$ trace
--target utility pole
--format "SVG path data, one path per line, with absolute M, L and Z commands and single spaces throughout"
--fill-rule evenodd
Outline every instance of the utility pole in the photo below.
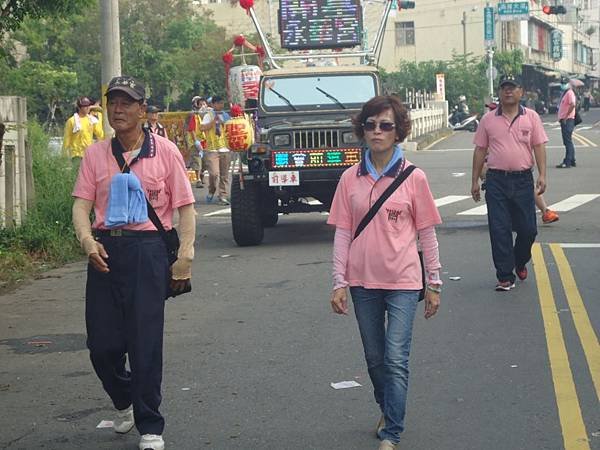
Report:
M 100 0 L 101 16 L 101 61 L 102 105 L 105 112 L 106 110 L 106 100 L 105 95 L 109 81 L 114 77 L 121 75 L 120 29 L 119 20 L 118 0 Z M 112 136 L 112 129 L 109 124 L 105 113 L 103 126 L 106 137 Z
M 465 10 L 464 12 L 463 10 L 461 23 L 463 28 L 463 54 L 466 58 L 467 50 L 467 43 L 466 26 L 467 14 Z

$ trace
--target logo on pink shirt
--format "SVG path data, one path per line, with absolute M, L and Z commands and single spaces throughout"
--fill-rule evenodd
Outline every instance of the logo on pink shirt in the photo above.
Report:
M 150 202 L 155 202 L 158 200 L 160 192 L 163 190 L 161 189 L 146 189 L 147 191 L 148 198 Z
M 388 216 L 388 221 L 391 222 L 397 222 L 402 212 L 401 210 L 386 208 L 386 209 Z

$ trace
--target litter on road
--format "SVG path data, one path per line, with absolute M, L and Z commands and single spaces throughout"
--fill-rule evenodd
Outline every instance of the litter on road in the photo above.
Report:
M 97 426 L 96 428 L 113 428 L 114 426 L 114 425 L 113 421 L 106 420 L 102 420 Z
M 343 381 L 335 383 L 330 383 L 331 387 L 334 389 L 344 389 L 356 387 L 361 387 L 362 385 L 355 381 Z
M 459 276 L 451 276 L 450 275 L 449 280 L 456 281 L 460 280 L 462 278 Z

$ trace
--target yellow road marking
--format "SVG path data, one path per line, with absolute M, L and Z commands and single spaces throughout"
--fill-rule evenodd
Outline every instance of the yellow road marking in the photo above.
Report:
M 572 136 L 578 143 L 585 147 L 589 147 L 590 146 L 588 142 L 585 141 L 583 137 L 575 133 L 573 133 Z
M 559 244 L 549 244 L 558 267 L 560 275 L 574 323 L 582 345 L 588 364 L 596 391 L 597 397 L 600 401 L 600 344 L 592 326 L 584 304 L 575 282 L 573 274 L 564 252 Z
M 577 138 L 579 141 L 583 142 L 584 146 L 587 146 L 596 147 L 596 144 L 588 138 L 582 135 L 575 133 L 573 133 L 573 137 Z
M 541 247 L 539 243 L 535 243 L 532 249 L 532 258 L 539 295 L 539 299 L 545 331 L 548 351 L 559 417 L 561 425 L 564 445 L 565 450 L 589 450 L 590 448 L 587 437 L 587 433 L 580 408 L 560 323 Z

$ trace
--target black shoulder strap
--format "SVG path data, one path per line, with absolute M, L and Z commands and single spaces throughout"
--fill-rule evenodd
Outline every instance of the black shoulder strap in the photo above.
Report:
M 401 173 L 392 183 L 371 207 L 370 209 L 360 222 L 357 228 L 353 239 L 356 239 L 377 213 L 383 204 L 391 195 L 408 177 L 417 167 L 413 165 L 410 165 L 401 172 Z
M 166 244 L 168 240 L 167 232 L 164 227 L 151 204 L 146 196 L 144 195 L 146 200 L 147 206 L 148 216 L 151 221 L 157 229 L 161 235 Z M 113 147 L 113 154 L 120 168 L 122 168 L 122 173 L 130 173 L 130 168 L 123 156 L 122 153 Z

